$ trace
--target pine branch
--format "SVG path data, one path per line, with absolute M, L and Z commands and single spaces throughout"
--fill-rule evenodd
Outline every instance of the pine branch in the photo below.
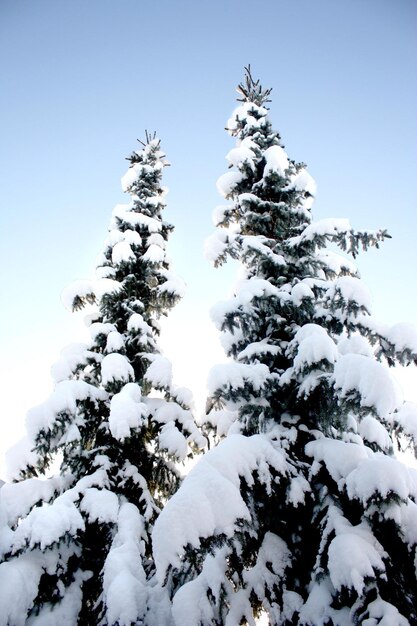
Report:
M 267 97 L 272 93 L 272 88 L 267 89 L 263 89 L 259 79 L 256 81 L 252 78 L 250 63 L 248 66 L 244 68 L 245 74 L 244 82 L 239 84 L 236 90 L 243 97 L 236 99 L 240 102 L 252 102 L 259 106 L 272 101 Z

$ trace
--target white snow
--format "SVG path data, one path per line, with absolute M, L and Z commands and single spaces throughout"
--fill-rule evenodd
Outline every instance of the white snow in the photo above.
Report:
M 118 218 L 133 228 L 138 226 L 146 229 L 151 233 L 157 233 L 161 231 L 162 225 L 161 220 L 149 216 L 142 213 L 139 213 L 133 210 L 133 205 L 127 204 L 119 204 L 114 207 L 113 212 L 114 218 Z M 115 228 L 117 228 L 117 224 L 115 224 Z
M 20 477 L 20 472 L 24 470 L 28 467 L 35 466 L 38 459 L 37 453 L 34 450 L 34 444 L 32 439 L 27 436 L 23 436 L 19 441 L 6 451 L 5 456 L 7 475 L 11 480 L 16 480 Z
M 117 519 L 119 508 L 119 500 L 116 494 L 106 489 L 99 489 L 95 487 L 92 487 L 85 490 L 80 505 L 80 510 L 87 514 L 87 516 L 90 522 L 109 523 L 114 523 Z
M 172 383 L 172 365 L 169 359 L 160 355 L 155 355 L 145 374 L 144 378 L 154 387 L 160 389 L 169 388 Z
M 163 248 L 156 244 L 151 244 L 148 248 L 146 252 L 142 257 L 142 259 L 156 264 L 161 263 L 165 260 L 165 252 Z
M 55 626 L 59 623 L 59 626 L 74 626 L 77 622 L 81 608 L 83 596 L 82 589 L 84 581 L 90 578 L 90 572 L 84 572 L 79 570 L 74 573 L 74 581 L 65 588 L 65 592 L 63 598 L 54 604 L 50 603 L 45 603 L 40 610 L 38 614 L 30 617 L 26 622 L 26 626 Z
M 401 391 L 387 369 L 380 363 L 368 357 L 358 354 L 347 354 L 339 357 L 334 369 L 334 386 L 340 393 L 340 398 L 353 397 L 359 395 L 360 406 L 374 409 L 380 418 L 385 418 L 402 404 Z
M 146 405 L 142 402 L 141 389 L 136 383 L 127 383 L 121 390 L 121 391 L 113 396 L 110 403 L 109 426 L 112 436 L 118 440 L 122 441 L 131 435 L 131 430 L 136 430 L 141 428 L 145 422 L 148 412 Z
M 51 427 L 59 413 L 66 413 L 71 415 L 75 415 L 77 408 L 77 404 L 88 399 L 95 401 L 105 400 L 107 396 L 106 392 L 93 386 L 81 380 L 65 380 L 58 383 L 49 398 L 42 404 L 28 411 L 26 419 L 26 424 L 28 433 L 34 440 L 39 431 L 43 429 L 47 429 Z
M 270 377 L 269 368 L 263 364 L 225 363 L 214 366 L 210 371 L 208 378 L 207 386 L 209 395 L 213 395 L 215 391 L 224 386 L 234 390 L 242 388 L 249 384 L 255 391 L 260 391 L 267 383 Z
M 362 355 L 366 357 L 373 357 L 374 353 L 372 347 L 369 342 L 366 338 L 359 334 L 353 334 L 348 337 L 342 337 L 338 343 L 338 347 L 339 353 L 343 355 L 348 354 L 358 354 Z
M 116 243 L 112 249 L 112 263 L 116 265 L 124 262 L 128 262 L 131 260 L 135 259 L 136 256 L 128 242 L 124 240 Z
M 417 329 L 414 325 L 405 323 L 399 323 L 386 330 L 385 335 L 389 342 L 393 343 L 396 351 L 400 352 L 406 349 L 410 350 L 412 353 L 417 354 Z
M 111 331 L 116 331 L 116 327 L 113 324 L 100 322 L 93 322 L 89 327 L 90 335 L 93 341 L 96 341 L 98 336 L 101 335 L 107 336 Z
M 240 182 L 241 182 L 244 176 L 241 172 L 235 171 L 230 171 L 225 173 L 219 177 L 216 184 L 218 192 L 223 196 L 227 198 L 232 194 L 236 186 Z
M 167 280 L 158 286 L 158 291 L 161 293 L 166 293 L 171 294 L 177 296 L 181 298 L 185 296 L 186 290 L 186 285 L 184 281 L 169 270 L 162 268 L 158 272 Z
M 288 157 L 284 149 L 280 146 L 274 145 L 265 150 L 263 154 L 266 162 L 263 175 L 265 177 L 273 173 L 277 173 L 279 176 L 284 177 L 289 166 L 289 162 Z
M 233 205 L 221 205 L 216 207 L 215 207 L 212 213 L 212 220 L 215 226 L 219 226 L 219 225 L 225 218 L 225 214 L 233 209 Z
M 128 192 L 132 186 L 136 181 L 138 177 L 139 172 L 140 164 L 133 164 L 126 172 L 121 179 L 121 184 L 123 192 Z
M 318 462 L 323 462 L 330 475 L 341 489 L 345 483 L 346 477 L 355 469 L 362 460 L 366 460 L 372 453 L 369 449 L 361 445 L 323 437 L 315 441 L 308 443 L 305 448 L 306 454 Z
M 268 343 L 268 339 L 263 339 L 262 341 L 256 342 L 251 343 L 237 355 L 237 360 L 241 361 L 245 359 L 252 359 L 255 357 L 262 356 L 266 354 L 270 354 L 274 355 L 278 354 L 280 350 L 279 346 Z
M 55 495 L 59 495 L 64 488 L 69 483 L 69 479 L 59 476 L 55 476 L 45 480 L 46 479 L 31 478 L 20 482 L 12 483 L 5 483 L 2 488 L 1 495 L 1 503 L 9 524 L 14 525 L 21 517 L 25 516 L 36 503 L 48 501 Z
M 35 552 L 25 554 L 18 559 L 7 562 L 0 563 L 0 624 L 3 626 L 11 625 L 16 626 L 26 626 L 27 622 L 27 614 L 31 607 L 38 593 L 38 588 L 40 577 L 44 573 L 42 556 Z
M 337 346 L 323 327 L 315 324 L 306 324 L 298 330 L 288 348 L 290 353 L 296 346 L 298 346 L 294 361 L 294 371 L 300 372 L 313 365 L 322 361 L 326 361 L 332 364 L 336 361 L 338 354 Z
M 257 105 L 251 102 L 244 102 L 234 110 L 231 117 L 228 121 L 226 128 L 230 131 L 237 129 L 237 121 L 245 121 L 247 125 L 257 127 L 261 126 L 262 118 L 266 117 L 268 112 L 266 108 Z
M 142 555 L 143 551 L 141 539 L 143 532 L 143 523 L 139 511 L 135 505 L 125 502 L 120 507 L 117 520 L 117 530 L 104 565 L 103 584 L 103 589 L 105 601 L 107 622 L 111 624 L 117 623 L 121 626 L 129 626 L 142 620 L 145 614 L 147 598 L 146 577 L 142 564 Z
M 188 448 L 187 440 L 171 420 L 170 422 L 164 424 L 159 433 L 158 442 L 160 448 L 166 450 L 169 454 L 174 456 L 181 461 L 185 459 L 187 454 Z
M 229 162 L 231 166 L 234 166 L 239 169 L 243 167 L 246 163 L 251 169 L 254 169 L 254 163 L 256 156 L 250 146 L 242 142 L 239 146 L 230 150 L 226 157 Z
M 293 286 L 291 292 L 291 296 L 293 301 L 296 306 L 302 306 L 302 299 L 309 299 L 314 300 L 314 294 L 313 290 L 309 286 L 309 285 L 304 282 L 299 282 Z
M 349 475 L 346 480 L 346 486 L 350 498 L 355 498 L 361 501 L 365 506 L 373 497 L 378 496 L 386 499 L 391 494 L 396 494 L 400 499 L 405 500 L 409 497 L 417 497 L 417 472 L 408 467 L 396 459 L 382 454 L 378 453 L 368 459 L 364 459 Z
M 332 540 L 328 550 L 328 565 L 330 578 L 336 590 L 340 590 L 343 586 L 348 588 L 355 589 L 360 597 L 364 589 L 366 578 L 375 579 L 378 572 L 385 572 L 385 567 L 382 558 L 384 553 L 380 544 L 376 547 L 368 540 L 362 537 L 359 533 L 346 531 L 339 534 Z
M 265 256 L 272 261 L 275 265 L 280 266 L 287 265 L 283 255 L 274 253 L 266 244 L 269 240 L 265 237 L 261 236 L 255 236 L 247 235 L 242 237 L 241 238 L 241 244 L 243 253 L 253 252 L 253 251 Z
M 294 237 L 289 240 L 292 245 L 298 245 L 304 241 L 311 241 L 320 236 L 331 238 L 339 233 L 345 233 L 351 230 L 351 228 L 349 220 L 344 218 L 327 218 L 313 222 L 306 227 L 300 236 Z
M 398 423 L 403 430 L 405 434 L 413 438 L 417 445 L 417 406 L 414 402 L 405 401 L 402 405 L 397 412 L 393 413 L 390 417 Z
M 87 361 L 87 357 L 95 359 L 99 356 L 88 350 L 87 344 L 79 343 L 72 343 L 63 349 L 60 354 L 60 358 L 51 366 L 51 375 L 56 383 L 71 377 L 72 374 L 79 365 L 86 365 Z
M 294 175 L 291 179 L 290 185 L 287 187 L 301 191 L 307 192 L 314 196 L 315 196 L 317 191 L 317 186 L 315 181 L 313 177 L 309 173 L 306 169 L 301 169 L 298 173 Z
M 369 312 L 371 308 L 372 300 L 370 292 L 366 285 L 358 278 L 350 276 L 343 276 L 336 279 L 330 286 L 327 292 L 328 298 L 334 298 L 340 295 L 348 306 L 351 303 L 356 304 L 360 307 L 364 307 Z
M 232 411 L 225 409 L 220 410 L 212 410 L 207 416 L 207 421 L 211 424 L 216 427 L 217 437 L 223 437 L 228 434 L 230 428 L 233 423 L 237 420 L 238 416 L 238 411 Z
M 206 238 L 204 244 L 204 254 L 206 259 L 211 262 L 214 263 L 224 254 L 227 249 L 229 245 L 230 237 L 230 233 L 224 229 L 219 228 L 219 229 Z
M 27 517 L 23 519 L 15 531 L 12 548 L 14 553 L 21 549 L 27 544 L 30 549 L 38 546 L 42 551 L 63 539 L 67 533 L 73 537 L 79 532 L 85 530 L 85 523 L 77 507 L 63 494 L 55 499 L 52 504 L 43 503 L 42 506 L 33 508 Z
M 68 286 L 64 289 L 61 295 L 61 299 L 66 309 L 73 312 L 73 306 L 75 298 L 86 299 L 90 299 L 94 302 L 95 294 L 94 281 L 88 280 L 78 280 L 73 282 Z
M 180 488 L 165 506 L 155 524 L 153 535 L 154 554 L 158 577 L 162 582 L 168 565 L 179 566 L 184 547 L 188 544 L 199 547 L 201 538 L 223 533 L 230 538 L 236 530 L 236 522 L 240 519 L 250 520 L 250 515 L 240 493 L 240 477 L 244 478 L 249 486 L 253 484 L 253 472 L 258 471 L 258 479 L 266 484 L 267 491 L 270 487 L 270 465 L 280 474 L 286 473 L 287 466 L 283 452 L 274 448 L 266 437 L 258 435 L 247 437 L 240 435 L 230 435 L 222 442 L 202 457 L 186 477 Z
M 125 346 L 124 341 L 123 335 L 115 330 L 110 332 L 107 336 L 106 347 L 105 349 L 107 353 L 116 352 L 123 350 Z
M 134 379 L 134 371 L 128 359 L 123 355 L 115 352 L 107 355 L 105 355 L 101 363 L 101 376 L 103 385 L 106 386 L 116 381 L 121 381 L 128 382 Z
M 363 622 L 363 626 L 410 626 L 410 622 L 404 616 L 400 614 L 396 607 L 380 598 L 378 598 L 367 605 L 367 610 L 369 613 L 369 618 Z
M 378 445 L 381 450 L 388 451 L 392 448 L 392 441 L 388 432 L 381 422 L 369 415 L 361 420 L 358 426 L 358 431 L 361 437 L 366 441 Z

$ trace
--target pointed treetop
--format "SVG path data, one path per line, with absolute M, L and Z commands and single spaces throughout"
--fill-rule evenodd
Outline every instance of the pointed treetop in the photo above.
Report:
M 144 142 L 139 139 L 137 141 L 143 145 L 145 148 L 147 144 L 148 145 L 157 138 L 157 134 L 155 130 L 152 134 L 152 132 L 148 132 L 148 130 L 145 130 L 145 134 L 146 142 Z
M 273 89 L 263 89 L 258 78 L 257 82 L 252 78 L 250 63 L 245 69 L 245 79 L 238 86 L 236 90 L 243 97 L 236 99 L 240 102 L 252 102 L 259 106 L 262 106 L 266 103 L 271 101 L 268 97 Z

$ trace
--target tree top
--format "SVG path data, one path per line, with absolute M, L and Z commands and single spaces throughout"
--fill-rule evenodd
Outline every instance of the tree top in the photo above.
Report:
M 273 89 L 271 88 L 267 89 L 263 89 L 259 79 L 256 81 L 252 78 L 250 63 L 248 66 L 244 68 L 245 72 L 244 80 L 238 86 L 236 90 L 243 97 L 236 99 L 240 102 L 252 102 L 259 106 L 261 106 L 271 101 L 268 97 Z

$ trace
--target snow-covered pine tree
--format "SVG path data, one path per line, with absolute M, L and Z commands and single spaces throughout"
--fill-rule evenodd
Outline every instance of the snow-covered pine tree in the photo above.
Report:
M 29 456 L 15 450 L 10 457 L 16 469 L 16 481 L 2 487 L 3 518 L 7 514 L 9 527 L 3 524 L 1 532 L 0 597 L 0 626 L 75 624 L 128 626 L 132 624 L 159 625 L 168 620 L 169 606 L 152 582 L 153 570 L 150 531 L 162 505 L 178 486 L 179 473 L 175 462 L 187 457 L 189 445 L 202 447 L 204 440 L 195 426 L 189 405 L 191 399 L 188 390 L 173 386 L 171 364 L 158 349 L 159 317 L 168 313 L 181 296 L 185 285 L 171 272 L 166 254 L 166 245 L 172 226 L 162 220 L 166 189 L 161 186 L 162 171 L 167 164 L 158 139 L 148 135 L 142 150 L 131 153 L 129 169 L 122 180 L 123 190 L 131 194 L 131 203 L 115 207 L 103 253 L 97 269 L 97 281 L 79 281 L 65 291 L 64 300 L 70 308 L 77 309 L 96 302 L 95 310 L 89 317 L 90 344 L 73 344 L 64 350 L 60 361 L 54 366 L 55 388 L 48 401 L 29 412 L 27 420 L 28 437 L 25 445 Z M 59 473 L 46 478 L 45 473 L 58 454 L 61 458 Z
M 311 210 L 316 188 L 304 165 L 290 160 L 269 120 L 266 104 L 270 92 L 253 80 L 248 67 L 245 82 L 239 86 L 241 102 L 226 127 L 238 143 L 227 156 L 231 169 L 218 180 L 218 189 L 230 203 L 215 210 L 216 233 L 208 242 L 207 253 L 216 265 L 231 257 L 241 262 L 241 275 L 231 300 L 217 304 L 212 312 L 230 362 L 214 367 L 209 380 L 211 410 L 207 418 L 223 441 L 199 460 L 157 520 L 153 535 L 155 560 L 160 581 L 171 589 L 175 626 L 254 625 L 258 616 L 265 613 L 270 625 L 346 626 L 356 624 L 397 626 L 416 623 L 417 474 L 394 457 L 394 445 L 417 441 L 417 407 L 403 401 L 386 365 L 417 362 L 417 334 L 404 324 L 388 328 L 376 323 L 370 313 L 370 297 L 351 259 L 335 252 L 337 246 L 355 258 L 359 250 L 378 245 L 388 234 L 384 231 L 354 231 L 346 218 L 312 221 Z

